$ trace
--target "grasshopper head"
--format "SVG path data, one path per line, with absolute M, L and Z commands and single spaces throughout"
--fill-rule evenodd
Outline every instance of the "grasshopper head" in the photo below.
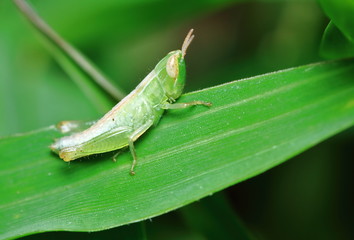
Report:
M 183 44 L 181 50 L 176 50 L 171 52 L 163 59 L 160 62 L 156 67 L 155 70 L 159 72 L 159 77 L 164 87 L 166 94 L 169 99 L 177 99 L 182 93 L 185 83 L 186 70 L 184 57 L 185 57 L 187 49 L 194 37 L 194 35 L 192 35 L 193 29 L 189 31 L 189 32 L 185 39 Z
M 185 76 L 186 72 L 185 63 L 182 52 L 181 50 L 177 50 L 168 54 L 168 56 L 165 68 L 166 70 L 166 76 L 164 84 L 165 92 L 166 90 L 166 95 L 171 99 L 177 99 L 182 93 L 185 83 Z

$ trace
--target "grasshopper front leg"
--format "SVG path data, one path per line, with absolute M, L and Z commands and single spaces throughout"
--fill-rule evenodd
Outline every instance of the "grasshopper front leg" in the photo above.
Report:
M 199 105 L 203 105 L 209 107 L 212 105 L 210 102 L 198 101 L 190 101 L 192 102 L 182 103 L 169 103 L 161 104 L 161 108 L 164 109 L 179 109 L 186 108 L 192 106 Z

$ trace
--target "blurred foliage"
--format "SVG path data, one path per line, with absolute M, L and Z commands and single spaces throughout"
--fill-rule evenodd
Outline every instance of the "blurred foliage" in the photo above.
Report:
M 317 46 L 325 21 L 321 12 L 315 2 L 304 3 L 290 2 L 236 4 L 231 1 L 194 1 L 192 5 L 187 1 L 180 1 L 173 11 L 163 11 L 169 8 L 169 3 L 164 1 L 116 1 L 108 0 L 100 1 L 88 0 L 85 4 L 64 0 L 55 4 L 37 0 L 33 4 L 41 16 L 66 39 L 83 52 L 112 79 L 127 92 L 133 89 L 166 53 L 179 47 L 188 29 L 195 28 L 196 37 L 187 56 L 188 77 L 186 92 L 263 73 L 317 61 Z M 38 35 L 18 12 L 11 2 L 5 0 L 1 3 L 0 40 L 0 76 L 1 110 L 0 135 L 6 135 L 17 132 L 22 132 L 46 126 L 64 119 L 70 120 L 74 119 L 91 120 L 99 118 L 103 114 L 97 112 L 64 72 L 60 68 L 44 47 Z M 305 23 L 308 28 L 301 28 Z
M 319 0 L 326 14 L 330 17 L 331 21 L 328 25 L 326 30 L 323 36 L 321 47 L 321 51 L 322 55 L 328 58 L 354 57 L 354 2 L 351 0 L 344 0 L 340 1 L 334 0 Z
M 322 40 L 321 52 L 325 57 L 333 58 L 353 56 L 353 1 L 320 0 L 320 6 L 315 0 L 301 1 L 233 1 L 229 0 L 189 1 L 180 1 L 172 6 L 170 2 L 141 0 L 127 1 L 103 0 L 70 1 L 66 0 L 54 2 L 39 0 L 31 1 L 42 17 L 66 39 L 83 52 L 120 86 L 128 92 L 134 88 L 166 52 L 178 48 L 187 30 L 194 27 L 196 36 L 187 56 L 188 77 L 186 92 L 268 72 L 322 60 L 318 53 L 323 32 L 329 23 Z M 352 221 L 353 207 L 352 182 L 353 130 L 349 130 L 321 144 L 268 172 L 230 188 L 224 193 L 249 230 L 259 239 L 353 239 Z M 43 46 L 41 39 L 18 12 L 10 1 L 0 1 L 0 136 L 41 128 L 63 120 L 79 119 L 90 120 L 99 118 L 101 114 L 91 105 L 86 97 L 59 66 Z M 207 234 L 184 213 L 190 207 L 155 218 L 151 222 L 139 223 L 95 233 L 45 233 L 27 237 L 27 239 L 60 239 L 65 238 L 98 239 L 118 239 L 145 239 L 146 235 L 152 239 L 206 239 Z M 197 209 L 205 203 L 206 199 L 195 204 Z
M 327 27 L 324 33 L 320 48 L 321 50 L 321 54 L 325 57 L 330 59 L 341 58 L 346 58 L 354 56 L 354 44 L 332 23 L 334 22 L 330 22 Z

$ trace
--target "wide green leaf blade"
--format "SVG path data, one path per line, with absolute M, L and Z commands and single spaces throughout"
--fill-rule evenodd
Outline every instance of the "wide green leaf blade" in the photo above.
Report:
M 202 107 L 167 112 L 157 127 L 149 131 L 135 143 L 139 160 L 134 178 L 129 175 L 131 157 L 129 151 L 121 154 L 117 163 L 111 161 L 111 153 L 93 156 L 67 164 L 50 152 L 48 147 L 54 138 L 60 135 L 53 127 L 15 136 L 0 139 L 0 180 L 2 184 L 0 203 L 1 222 L 0 238 L 10 238 L 37 232 L 57 230 L 90 231 L 105 229 L 149 218 L 172 210 L 263 172 L 283 162 L 293 156 L 340 131 L 352 126 L 354 122 L 354 60 L 319 63 L 272 73 L 230 83 L 181 96 L 180 102 L 195 100 L 211 101 L 213 105 L 210 109 Z

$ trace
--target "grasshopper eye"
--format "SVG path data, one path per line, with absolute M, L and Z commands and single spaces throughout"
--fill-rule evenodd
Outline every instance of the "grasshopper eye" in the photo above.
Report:
M 172 78 L 176 79 L 178 75 L 178 64 L 177 55 L 171 55 L 168 60 L 166 66 L 166 70 L 169 76 Z

